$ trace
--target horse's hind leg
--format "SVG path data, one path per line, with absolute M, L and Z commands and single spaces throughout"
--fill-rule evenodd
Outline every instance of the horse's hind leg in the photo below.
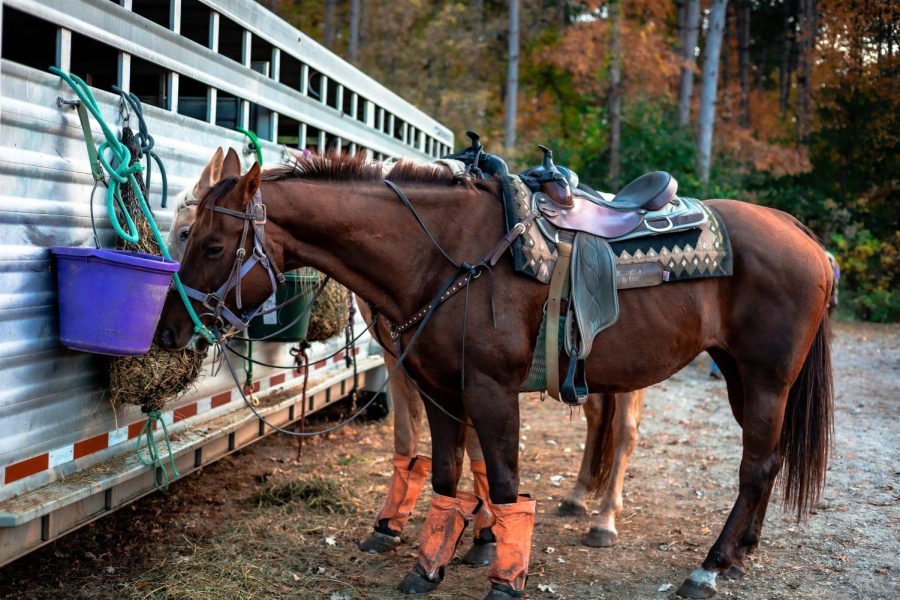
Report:
M 463 532 L 481 503 L 472 493 L 457 492 L 457 485 L 461 474 L 465 425 L 428 404 L 426 410 L 431 431 L 433 460 L 432 479 L 433 494 L 430 507 L 420 533 L 417 564 L 414 571 L 408 574 L 398 586 L 399 590 L 406 593 L 425 593 L 436 589 L 444 577 L 445 568 L 454 556 Z
M 360 551 L 377 553 L 393 550 L 401 541 L 401 534 L 412 512 L 431 469 L 431 457 L 417 454 L 421 425 L 421 418 L 424 407 L 421 399 L 412 381 L 401 371 L 393 371 L 396 362 L 393 356 L 386 354 L 385 360 L 388 371 L 395 374 L 390 383 L 394 417 L 394 453 L 391 460 L 393 467 L 387 496 L 375 519 L 373 531 L 359 545 Z
M 583 408 L 587 423 L 585 446 L 577 479 L 573 488 L 557 507 L 555 513 L 559 516 L 582 516 L 588 513 L 586 499 L 589 493 L 596 490 L 596 478 L 591 467 L 592 463 L 592 457 L 599 451 L 603 436 L 610 433 L 601 431 L 603 423 L 602 416 L 604 409 L 615 408 L 613 394 L 595 394 L 589 394 Z
M 594 547 L 612 547 L 616 542 L 618 537 L 615 521 L 623 507 L 623 490 L 628 462 L 637 441 L 644 390 L 634 392 L 614 394 L 615 412 L 613 423 L 613 436 L 615 447 L 615 453 L 610 473 L 602 489 L 599 513 L 593 520 L 590 529 L 583 540 L 586 545 Z
M 677 591 L 679 595 L 690 598 L 709 598 L 716 594 L 716 578 L 719 573 L 726 572 L 743 558 L 746 550 L 745 537 L 758 518 L 761 503 L 768 501 L 771 488 L 781 466 L 779 444 L 788 390 L 774 391 L 763 389 L 757 384 L 745 385 L 743 389 L 742 423 L 743 429 L 743 451 L 739 474 L 739 492 L 738 497 L 721 533 L 700 567 L 693 572 Z M 744 381 L 764 381 L 764 376 L 755 377 L 745 376 Z

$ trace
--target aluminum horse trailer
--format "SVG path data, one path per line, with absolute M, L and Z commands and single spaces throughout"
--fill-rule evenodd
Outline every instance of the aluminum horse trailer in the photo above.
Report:
M 134 442 L 145 420 L 137 406 L 110 407 L 104 387 L 105 362 L 95 355 L 65 350 L 58 341 L 55 275 L 48 249 L 52 245 L 89 245 L 91 238 L 89 199 L 93 183 L 77 113 L 56 100 L 74 97 L 67 85 L 46 70 L 51 64 L 84 78 L 92 87 L 107 120 L 118 127 L 124 122 L 118 96 L 109 91 L 113 83 L 140 96 L 155 148 L 169 171 L 169 199 L 195 179 L 217 145 L 243 149 L 247 162 L 253 157 L 238 126 L 258 133 L 267 165 L 281 161 L 285 147 L 364 152 L 377 159 L 400 157 L 435 158 L 452 150 L 453 136 L 448 129 L 256 3 L 243 0 L 0 0 L 2 55 L 0 63 L 0 372 L 4 383 L 0 403 L 0 566 L 154 490 L 154 472 L 137 461 Z M 176 465 L 184 475 L 267 435 L 270 431 L 247 410 L 226 369 L 201 379 L 194 392 L 169 404 L 163 416 L 172 431 Z M 307 414 L 345 396 L 355 382 L 341 355 L 322 361 L 342 345 L 343 339 L 334 338 L 311 347 Z M 253 385 L 267 419 L 279 427 L 295 421 L 300 415 L 300 373 L 257 367 Z M 355 347 L 359 385 L 371 389 L 383 381 L 383 360 L 365 332 Z M 288 344 L 256 343 L 256 356 L 267 363 L 291 363 Z M 162 209 L 160 177 L 155 174 L 151 188 L 152 205 L 162 228 L 171 223 L 173 202 Z M 102 201 L 94 203 L 104 244 L 114 241 Z

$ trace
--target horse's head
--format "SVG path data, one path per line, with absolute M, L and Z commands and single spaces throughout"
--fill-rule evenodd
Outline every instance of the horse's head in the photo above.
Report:
M 242 177 L 239 157 L 232 148 L 222 161 L 220 148 L 205 169 L 194 192 L 196 200 L 195 217 L 184 247 L 179 275 L 184 286 L 204 296 L 203 300 L 192 298 L 193 307 L 205 325 L 222 325 L 213 321 L 223 312 L 215 309 L 220 300 L 223 308 L 237 315 L 262 304 L 272 292 L 270 276 L 262 266 L 251 268 L 241 279 L 237 272 L 250 261 L 254 254 L 254 224 L 264 221 L 263 215 L 249 216 L 246 212 L 260 185 L 260 169 L 257 163 Z M 199 336 L 195 337 L 193 324 L 177 292 L 173 289 L 167 298 L 158 328 L 160 345 L 170 349 L 184 348 L 190 344 L 198 345 Z M 190 218 L 190 210 L 176 216 L 176 220 Z M 211 296 L 224 287 L 221 299 Z M 173 246 L 178 247 L 177 237 Z
M 166 246 L 172 259 L 178 261 L 183 257 L 191 227 L 196 218 L 196 211 L 200 196 L 217 184 L 221 178 L 225 155 L 223 149 L 219 147 L 211 160 L 204 169 L 198 181 L 191 190 L 185 189 L 176 196 L 176 206 L 172 222 L 168 234 Z

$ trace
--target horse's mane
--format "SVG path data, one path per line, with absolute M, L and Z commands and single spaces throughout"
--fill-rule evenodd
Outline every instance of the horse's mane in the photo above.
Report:
M 468 190 L 483 189 L 499 194 L 499 189 L 494 180 L 477 180 L 471 177 L 457 178 L 447 169 L 438 165 L 404 160 L 391 164 L 369 161 L 364 153 L 353 156 L 334 154 L 311 154 L 301 155 L 293 152 L 293 161 L 288 164 L 279 165 L 266 169 L 261 176 L 263 182 L 273 182 L 294 180 L 348 182 L 379 182 L 388 179 L 399 185 L 427 185 L 443 187 L 461 186 Z M 238 181 L 238 177 L 224 177 L 199 201 L 199 208 L 204 208 L 222 197 L 232 189 Z
M 443 186 L 472 185 L 468 178 L 458 179 L 446 168 L 433 164 L 402 160 L 392 165 L 371 161 L 362 153 L 352 156 L 344 154 L 302 154 L 294 153 L 291 163 L 270 168 L 263 172 L 262 180 L 268 182 L 288 180 L 292 179 L 360 182 L 379 182 L 387 178 L 397 184 L 428 185 Z

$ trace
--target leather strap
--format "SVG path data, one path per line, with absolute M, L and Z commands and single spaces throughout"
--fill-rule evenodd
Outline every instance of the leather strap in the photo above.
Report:
M 566 290 L 569 280 L 569 271 L 572 248 L 572 243 L 560 241 L 557 246 L 558 259 L 551 278 L 547 310 L 545 341 L 545 357 L 547 390 L 550 396 L 557 400 L 560 400 L 559 361 L 559 325 L 561 301 L 567 290 Z

